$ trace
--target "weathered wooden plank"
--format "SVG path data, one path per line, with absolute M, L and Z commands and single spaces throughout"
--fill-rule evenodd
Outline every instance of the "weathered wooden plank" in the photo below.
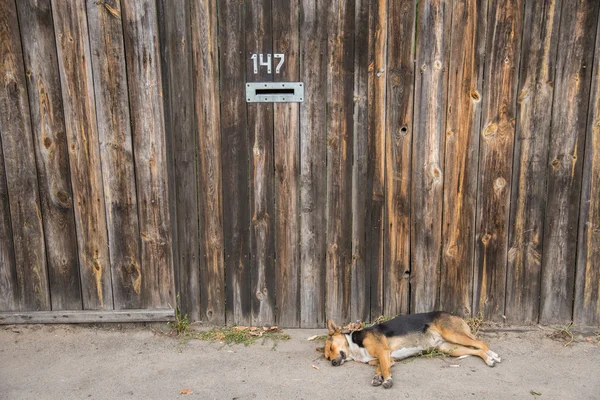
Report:
M 583 174 L 579 228 L 576 276 L 575 287 L 573 323 L 580 326 L 600 326 L 600 196 L 597 195 L 600 191 L 600 36 L 597 31 L 596 38 L 592 81 L 586 133 L 585 158 L 583 168 Z
M 534 324 L 538 323 L 543 230 L 546 198 L 546 176 L 547 155 L 552 107 L 554 72 L 560 16 L 561 0 L 526 2 L 524 17 L 525 24 L 521 56 L 521 68 L 517 106 L 516 140 L 514 154 L 513 179 L 510 202 L 509 249 L 507 263 L 507 280 L 505 310 L 506 322 L 513 324 Z
M 305 84 L 305 99 L 300 111 L 300 224 L 301 228 L 300 247 L 301 254 L 300 291 L 300 315 L 302 327 L 323 327 L 325 322 L 324 308 L 325 304 L 324 282 L 325 262 L 325 230 L 323 226 L 325 218 L 326 184 L 326 98 L 327 68 L 326 18 L 329 3 L 326 1 L 300 0 L 300 79 Z
M 252 297 L 252 321 L 254 325 L 275 324 L 276 282 L 274 255 L 274 219 L 275 212 L 273 207 L 274 191 L 273 140 L 273 103 L 249 103 L 247 107 L 248 121 L 248 137 L 253 150 L 250 159 L 250 210 L 252 218 L 251 235 L 251 285 L 253 293 L 262 293 Z M 253 71 L 253 64 L 249 57 L 251 53 L 263 54 L 266 60 L 267 54 L 272 54 L 272 29 L 271 0 L 249 0 L 246 4 L 246 73 L 247 81 L 272 81 L 272 76 L 265 67 L 259 66 L 257 75 Z
M 7 312 L 0 312 L 0 325 L 7 324 L 63 324 L 86 323 L 121 323 L 144 322 L 158 322 L 173 321 L 175 318 L 173 309 L 133 309 L 129 310 L 99 311 L 40 311 L 11 313 Z
M 374 0 L 371 5 L 369 20 L 368 109 L 368 143 L 367 188 L 367 212 L 365 254 L 366 265 L 370 268 L 370 315 L 373 320 L 384 312 L 384 270 L 383 249 L 384 245 L 385 179 L 385 157 L 386 85 L 386 69 L 387 46 L 388 0 Z
M 252 285 L 250 275 L 250 228 L 251 224 L 249 200 L 249 161 L 250 153 L 248 140 L 245 93 L 246 72 L 253 74 L 253 70 L 248 70 L 249 54 L 245 52 L 246 38 L 245 34 L 246 22 L 244 18 L 244 3 L 234 0 L 220 0 L 219 5 L 220 52 L 221 114 L 221 151 L 226 162 L 223 163 L 223 225 L 226 290 L 227 322 L 231 324 L 246 325 L 251 323 L 251 302 L 259 302 L 263 295 L 263 291 Z M 273 294 L 265 293 L 266 300 L 270 307 L 272 303 L 270 298 Z M 248 48 L 248 52 L 255 52 L 261 49 Z M 269 320 L 275 316 L 271 313 Z
M 370 282 L 369 269 L 365 262 L 366 240 L 367 194 L 366 188 L 368 184 L 367 179 L 368 151 L 368 75 L 369 53 L 369 20 L 370 0 L 355 0 L 355 7 L 354 86 L 353 155 L 352 184 L 352 261 L 350 279 L 350 300 L 349 319 L 353 321 L 357 320 L 366 321 L 370 319 Z
M 450 44 L 451 2 L 445 0 L 420 2 L 418 8 L 418 26 L 416 52 L 416 67 L 420 69 L 415 80 L 415 101 L 413 138 L 411 203 L 415 205 L 411 211 L 411 312 L 431 311 L 439 306 L 439 276 L 440 260 L 443 183 L 444 141 L 445 137 L 447 80 Z
M 68 154 L 55 40 L 50 2 L 41 2 L 30 0 L 16 2 L 20 26 L 27 28 L 21 30 L 32 126 L 37 164 L 39 190 L 46 248 L 51 304 L 53 310 L 81 309 L 82 305 L 75 224 L 68 160 Z
M 540 319 L 541 323 L 556 323 L 570 320 L 572 311 L 575 275 L 578 227 L 587 118 L 592 80 L 595 38 L 591 33 L 596 31 L 600 3 L 588 0 L 565 4 L 562 9 L 555 80 L 550 140 L 548 154 L 547 202 L 543 241 L 542 276 Z
M 119 1 L 111 0 L 102 2 L 87 1 L 87 11 L 96 103 L 98 131 L 104 190 L 104 198 L 106 211 L 114 305 L 114 309 L 140 308 L 142 304 L 141 282 L 147 277 L 142 277 L 142 269 L 140 251 L 140 238 L 135 180 L 134 160 L 125 61 L 125 54 L 121 16 L 121 8 Z
M 5 311 L 15 311 L 19 309 L 19 296 L 13 239 L 11 225 L 8 193 L 2 146 L 2 139 L 0 135 L 0 310 Z
M 453 2 L 447 110 L 445 154 L 444 202 L 443 209 L 441 274 L 440 287 L 440 308 L 462 316 L 471 315 L 475 226 L 477 191 L 477 170 L 481 108 L 482 81 L 485 51 L 485 38 L 488 0 L 462 0 Z
M 158 1 L 158 12 L 161 31 L 163 78 L 166 133 L 171 145 L 174 179 L 170 179 L 170 185 L 174 185 L 172 202 L 175 206 L 175 217 L 171 220 L 175 226 L 175 257 L 176 287 L 182 313 L 187 314 L 193 322 L 201 319 L 200 307 L 198 198 L 197 189 L 197 160 L 196 156 L 197 146 L 194 104 L 193 76 L 190 5 L 188 0 L 167 1 L 162 0 Z
M 479 167 L 474 276 L 473 313 L 477 314 L 481 312 L 486 319 L 501 321 L 504 310 L 506 275 L 506 260 L 508 236 L 508 226 L 516 104 L 521 39 L 523 28 L 523 1 L 501 0 L 489 5 L 486 40 L 486 61 L 484 75 L 483 101 L 481 118 Z
M 354 0 L 332 0 L 328 12 L 328 56 L 327 105 L 327 202 L 326 215 L 327 225 L 326 280 L 326 316 L 336 321 L 344 322 L 348 320 L 350 297 L 349 281 L 351 264 L 352 230 L 351 200 L 353 139 L 353 91 L 354 79 L 353 75 L 354 59 Z
M 277 256 L 275 262 L 276 284 L 276 319 L 281 327 L 300 327 L 299 289 L 300 281 L 300 249 L 298 245 L 300 237 L 299 179 L 300 163 L 299 117 L 300 103 L 274 103 L 274 152 L 275 174 L 275 252 Z M 274 74 L 274 81 L 291 81 L 295 82 L 299 80 L 299 7 L 298 0 L 274 0 L 272 4 L 273 22 L 273 52 L 285 54 L 285 61 L 279 74 Z
M 133 144 L 135 151 L 135 164 L 140 234 L 141 238 L 141 303 L 142 307 L 151 307 L 160 308 L 175 304 L 173 266 L 172 234 L 171 229 L 168 189 L 167 154 L 165 130 L 157 19 L 155 2 L 147 0 L 132 2 L 122 2 L 122 13 L 127 73 L 131 111 Z
M 53 1 L 52 7 L 64 110 L 75 215 L 83 305 L 83 309 L 113 309 L 113 302 L 104 197 L 96 118 L 88 29 L 84 1 L 71 2 Z
M 411 156 L 413 113 L 413 104 L 415 29 L 416 2 L 412 0 L 390 2 L 388 10 L 388 32 L 394 32 L 388 35 L 387 50 L 387 66 L 385 72 L 387 76 L 386 92 L 385 155 L 385 219 L 384 228 L 387 232 L 384 237 L 384 315 L 392 316 L 409 313 L 410 241 L 410 214 Z
M 200 209 L 200 271 L 201 293 L 201 318 L 211 323 L 222 325 L 225 321 L 225 302 L 223 246 L 223 235 L 222 182 L 219 101 L 217 31 L 217 11 L 215 2 L 200 2 L 192 1 L 191 6 L 191 30 L 194 73 L 195 111 L 199 153 L 198 185 Z
M 2 49 L 2 61 L 0 65 L 0 133 L 2 140 L 5 174 L 11 218 L 17 277 L 19 289 L 21 310 L 47 310 L 51 307 L 47 271 L 45 246 L 34 149 L 22 51 L 16 7 L 14 0 L 0 0 L 0 49 Z

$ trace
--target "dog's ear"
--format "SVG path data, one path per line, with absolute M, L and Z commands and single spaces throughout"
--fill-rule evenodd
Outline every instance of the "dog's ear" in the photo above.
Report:
M 333 335 L 341 328 L 337 327 L 337 326 L 333 320 L 328 320 L 327 323 L 328 333 L 329 335 Z

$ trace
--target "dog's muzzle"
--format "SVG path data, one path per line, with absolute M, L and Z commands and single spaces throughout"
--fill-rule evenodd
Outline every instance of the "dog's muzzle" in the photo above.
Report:
M 343 364 L 346 359 L 346 354 L 342 351 L 341 353 L 340 351 L 340 356 L 336 358 L 331 361 L 333 366 L 339 366 Z

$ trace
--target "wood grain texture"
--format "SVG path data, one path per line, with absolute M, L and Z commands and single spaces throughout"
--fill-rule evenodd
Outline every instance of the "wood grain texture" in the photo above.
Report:
M 200 275 L 197 176 L 197 142 L 194 107 L 193 73 L 191 34 L 190 4 L 188 0 L 179 0 L 175 1 L 159 0 L 158 9 L 161 31 L 163 78 L 166 134 L 171 146 L 174 179 L 169 182 L 174 187 L 172 201 L 175 206 L 175 216 L 171 223 L 175 225 L 174 238 L 175 261 L 176 281 L 176 288 L 182 313 L 187 314 L 192 321 L 201 320 L 200 305 Z
M 99 149 L 89 38 L 85 6 L 82 0 L 71 2 L 53 1 L 52 6 L 64 111 L 75 213 L 83 305 L 83 309 L 113 309 L 110 263 L 101 164 Z
M 324 225 L 325 217 L 326 187 L 326 97 L 322 95 L 327 91 L 327 51 L 326 20 L 329 3 L 323 0 L 300 0 L 300 79 L 305 84 L 305 99 L 300 111 L 300 157 L 301 161 L 300 174 L 300 224 L 301 228 L 300 245 L 301 256 L 300 289 L 301 326 L 308 328 L 324 327 L 325 322 L 324 309 L 325 305 L 324 280 L 326 254 L 325 249 L 326 241 Z
M 275 174 L 275 234 L 276 312 L 276 320 L 280 326 L 300 327 L 300 249 L 298 245 L 300 238 L 299 176 L 300 172 L 300 126 L 299 113 L 301 105 L 297 103 L 274 103 L 274 152 Z M 280 74 L 273 74 L 274 81 L 299 81 L 299 7 L 298 0 L 274 0 L 272 4 L 273 22 L 273 52 L 286 54 Z
M 128 83 L 131 111 L 133 144 L 135 149 L 135 164 L 140 234 L 141 238 L 141 289 L 142 307 L 166 308 L 175 303 L 174 287 L 172 238 L 169 206 L 166 138 L 165 133 L 162 85 L 156 7 L 155 2 L 148 1 L 122 2 L 122 14 Z
M 201 294 L 201 316 L 203 320 L 215 324 L 223 324 L 225 320 L 225 301 L 223 244 L 223 212 L 220 127 L 217 31 L 217 12 L 215 3 L 204 1 L 199 2 L 193 1 L 191 5 L 191 30 L 194 73 L 195 109 L 196 125 L 198 129 L 198 184 L 200 211 L 200 272 Z
M 248 69 L 249 53 L 261 50 L 252 48 L 246 52 L 246 23 L 243 3 L 235 0 L 220 0 L 219 5 L 220 53 L 221 114 L 221 146 L 223 157 L 223 224 L 227 317 L 228 324 L 251 325 L 251 304 L 263 298 L 263 290 L 252 285 L 250 267 L 250 231 L 251 223 L 249 197 L 249 160 L 250 154 L 247 129 L 247 116 L 245 96 L 246 73 L 254 74 Z M 274 316 L 272 310 L 268 319 L 273 320 Z M 266 303 L 272 304 L 267 293 Z
M 9 202 L 2 146 L 2 138 L 0 135 L 0 310 L 7 311 L 15 311 L 19 310 L 19 291 L 15 259 L 13 238 L 11 226 Z
M 416 51 L 416 66 L 419 70 L 415 80 L 415 103 L 413 136 L 411 201 L 414 206 L 411 213 L 411 312 L 422 312 L 434 310 L 439 306 L 439 276 L 440 260 L 443 183 L 444 147 L 446 116 L 446 102 L 448 69 L 450 42 L 450 29 L 452 10 L 450 1 L 441 0 L 420 2 L 418 12 L 418 27 Z
M 554 105 L 552 111 L 552 130 L 549 144 L 547 189 L 548 194 L 543 242 L 542 277 L 540 312 L 541 323 L 553 323 L 570 319 L 572 311 L 575 274 L 578 227 L 586 130 L 594 55 L 595 37 L 589 32 L 596 32 L 599 2 L 590 0 L 569 4 L 565 3 L 562 9 L 555 82 L 554 87 Z
M 82 309 L 82 303 L 77 248 L 77 238 L 70 177 L 68 153 L 55 39 L 50 2 L 27 0 L 17 2 L 20 27 L 27 27 L 21 30 L 25 66 L 38 175 L 39 190 L 46 248 L 51 304 L 53 310 Z
M 411 244 L 410 223 L 411 154 L 413 119 L 413 104 L 415 29 L 416 2 L 412 0 L 389 2 L 388 15 L 388 31 L 395 34 L 388 34 L 387 53 L 386 121 L 385 126 L 385 221 L 384 228 L 387 232 L 384 237 L 384 306 L 383 315 L 391 316 L 409 313 L 410 242 Z
M 506 275 L 506 260 L 508 241 L 509 207 L 512 170 L 512 161 L 516 112 L 516 102 L 521 40 L 523 28 L 523 1 L 500 0 L 489 4 L 486 40 L 486 60 L 484 76 L 483 102 L 481 118 L 477 208 L 476 225 L 473 307 L 474 316 L 481 313 L 485 319 L 501 321 L 504 310 Z
M 7 324 L 53 324 L 57 323 L 62 324 L 87 323 L 121 323 L 144 322 L 156 322 L 173 321 L 175 318 L 173 309 L 159 309 L 155 310 L 149 309 L 141 310 L 125 310 L 103 311 L 41 311 L 10 313 L 0 312 L 0 325 Z
M 580 326 L 600 326 L 600 198 L 598 194 L 600 190 L 600 37 L 597 30 L 594 57 L 593 72 L 586 135 L 585 156 L 583 168 L 583 178 L 582 185 L 578 243 L 573 322 Z
M 254 325 L 275 324 L 276 287 L 274 240 L 274 207 L 273 112 L 273 103 L 247 103 L 248 123 L 248 138 L 252 147 L 252 153 L 250 159 L 250 209 L 252 221 L 251 228 L 251 285 L 254 296 L 252 296 L 252 321 Z M 254 74 L 250 53 L 262 54 L 266 59 L 266 54 L 273 54 L 271 0 L 249 0 L 246 7 L 246 73 L 247 81 L 273 81 L 272 76 L 265 67 L 259 67 L 258 74 Z
M 135 173 L 125 60 L 125 54 L 121 16 L 121 8 L 117 0 L 101 2 L 91 0 L 87 2 L 87 14 L 89 29 L 93 71 L 100 152 L 102 163 L 102 172 L 111 264 L 114 309 L 133 308 L 141 308 L 142 300 L 141 286 L 143 280 L 140 250 L 140 238 L 135 180 Z
M 352 261 L 350 279 L 350 298 L 349 321 L 359 320 L 365 321 L 370 320 L 370 270 L 366 263 L 366 243 L 367 193 L 365 189 L 368 185 L 367 178 L 368 152 L 368 97 L 369 31 L 369 20 L 370 0 L 355 0 L 355 23 L 354 68 L 354 97 L 353 146 L 352 189 Z
M 2 57 L 0 64 L 0 134 L 2 142 L 5 172 L 12 228 L 20 306 L 20 310 L 49 310 L 51 306 L 47 270 L 44 235 L 38 185 L 35 155 L 25 74 L 23 63 L 23 57 L 16 6 L 13 0 L 0 0 L 0 46 Z
M 481 118 L 481 100 L 488 0 L 462 0 L 453 2 L 452 11 L 451 46 L 450 52 L 445 151 L 444 203 L 443 209 L 441 271 L 440 282 L 440 308 L 461 316 L 471 316 L 472 302 L 474 243 L 477 191 L 477 178 L 480 116 Z
M 524 30 L 521 57 L 521 69 L 518 92 L 516 133 L 512 186 L 510 204 L 509 246 L 507 264 L 506 308 L 505 310 L 506 322 L 513 324 L 534 324 L 538 323 L 543 230 L 546 198 L 546 172 L 548 143 L 549 139 L 553 93 L 554 71 L 556 60 L 561 4 L 560 0 L 528 1 L 525 8 L 524 19 L 526 26 Z
M 373 320 L 384 312 L 384 248 L 385 178 L 385 152 L 386 141 L 385 132 L 386 110 L 386 75 L 387 40 L 388 0 L 376 0 L 371 3 L 371 11 L 369 19 L 368 110 L 368 140 L 367 191 L 367 212 L 365 254 L 366 265 L 370 268 L 370 315 Z
M 329 7 L 328 20 L 328 54 L 327 111 L 327 199 L 326 218 L 327 222 L 326 283 L 326 317 L 342 323 L 348 321 L 350 301 L 350 276 L 352 249 L 352 201 L 353 105 L 354 79 L 353 75 L 354 61 L 354 0 L 333 0 Z

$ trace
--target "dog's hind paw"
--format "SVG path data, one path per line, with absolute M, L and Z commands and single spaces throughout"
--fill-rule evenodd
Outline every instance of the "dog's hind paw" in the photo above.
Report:
M 500 363 L 501 361 L 501 359 L 499 355 L 491 350 L 488 350 L 487 353 L 488 356 L 492 358 L 495 362 Z
M 391 388 L 393 385 L 393 379 L 390 377 L 383 382 L 383 387 L 386 389 Z
M 374 386 L 378 386 L 382 385 L 383 381 L 383 376 L 381 375 L 375 375 L 372 380 L 371 385 Z

